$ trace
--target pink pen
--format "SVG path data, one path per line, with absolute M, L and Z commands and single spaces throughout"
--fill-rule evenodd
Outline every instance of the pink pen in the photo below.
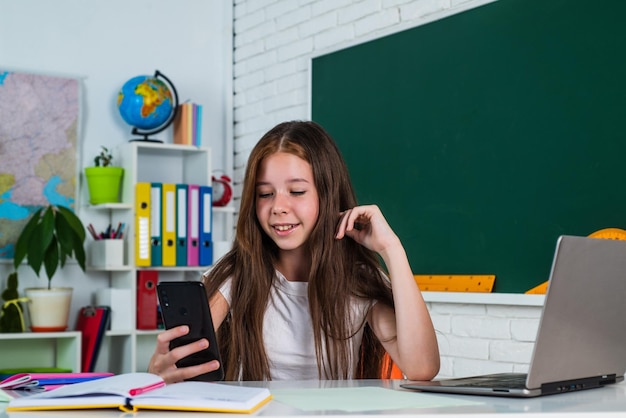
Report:
M 139 395 L 164 386 L 166 385 L 165 382 L 161 381 L 163 382 L 158 382 L 151 385 L 143 386 L 145 387 L 136 388 L 129 390 L 129 395 L 134 396 Z

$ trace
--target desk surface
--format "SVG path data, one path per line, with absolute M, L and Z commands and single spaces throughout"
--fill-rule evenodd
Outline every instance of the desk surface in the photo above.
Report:
M 543 416 L 549 412 L 550 418 L 567 417 L 577 413 L 588 415 L 592 413 L 603 417 L 626 416 L 626 383 L 620 383 L 602 388 L 529 399 L 519 399 L 495 397 L 456 395 L 428 394 L 404 390 L 399 386 L 404 380 L 357 380 L 351 381 L 250 382 L 240 383 L 246 386 L 267 386 L 276 395 L 275 399 L 251 415 L 212 413 L 208 415 L 217 418 L 234 418 L 244 416 L 283 417 L 288 416 L 363 417 L 382 416 L 405 417 L 419 415 L 429 417 L 462 417 L 480 414 L 494 417 L 522 413 L 526 416 Z M 381 410 L 366 409 L 349 411 L 326 409 L 321 401 L 311 410 L 310 401 L 306 408 L 300 409 L 287 402 L 280 402 L 278 398 L 287 399 L 282 395 L 295 390 L 299 395 L 317 397 L 321 400 L 320 394 L 337 394 L 338 388 L 351 389 L 345 393 L 358 393 L 363 389 L 379 391 L 378 395 L 386 395 L 381 389 L 391 389 L 397 392 L 387 394 L 391 396 L 400 395 L 404 400 L 415 401 L 415 407 L 389 408 Z M 7 403 L 0 403 L 0 418 L 70 418 L 97 417 L 101 418 L 127 416 L 132 417 L 132 414 L 124 414 L 117 410 L 50 411 L 40 412 L 17 412 L 7 413 L 4 409 Z M 138 415 L 158 415 L 170 417 L 190 417 L 199 414 L 191 412 L 171 412 L 139 411 Z M 424 407 L 422 401 L 440 400 L 442 406 Z M 370 403 L 371 398 L 362 400 Z M 457 405 L 460 401 L 466 405 Z M 382 398 L 379 402 L 386 404 Z

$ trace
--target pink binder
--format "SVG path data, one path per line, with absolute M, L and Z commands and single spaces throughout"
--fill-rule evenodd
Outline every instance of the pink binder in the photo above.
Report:
M 188 211 L 188 225 L 187 223 L 188 230 L 187 237 L 188 241 L 187 250 L 188 257 L 187 258 L 187 266 L 199 266 L 199 232 L 200 227 L 199 222 L 199 185 L 195 184 L 188 184 L 188 203 L 187 207 Z

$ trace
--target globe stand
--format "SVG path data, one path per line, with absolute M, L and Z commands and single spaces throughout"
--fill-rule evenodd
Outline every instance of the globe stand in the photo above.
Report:
M 156 70 L 154 76 L 156 78 L 163 78 L 172 91 L 174 101 L 172 105 L 172 112 L 169 118 L 160 126 L 152 130 L 140 130 L 134 126 L 131 132 L 132 135 L 139 135 L 144 137 L 140 139 L 138 138 L 129 140 L 129 142 L 133 142 L 137 141 L 146 142 L 163 143 L 163 140 L 153 139 L 149 138 L 149 136 L 159 133 L 163 131 L 171 125 L 176 117 L 178 110 L 178 96 L 177 91 L 173 83 L 163 74 L 160 71 Z
M 133 128 L 131 132 L 132 135 L 143 135 L 143 138 L 138 138 L 130 139 L 129 142 L 146 142 L 159 143 L 163 143 L 164 141 L 162 140 L 149 138 L 149 135 L 151 135 L 155 133 L 161 132 L 161 130 L 154 132 L 146 132 L 148 133 L 140 132 L 137 128 Z

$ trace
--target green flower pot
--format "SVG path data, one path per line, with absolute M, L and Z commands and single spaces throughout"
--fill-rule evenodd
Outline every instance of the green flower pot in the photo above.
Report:
M 119 167 L 87 167 L 85 171 L 90 198 L 89 202 L 92 204 L 115 203 L 120 202 L 120 190 L 124 169 Z

